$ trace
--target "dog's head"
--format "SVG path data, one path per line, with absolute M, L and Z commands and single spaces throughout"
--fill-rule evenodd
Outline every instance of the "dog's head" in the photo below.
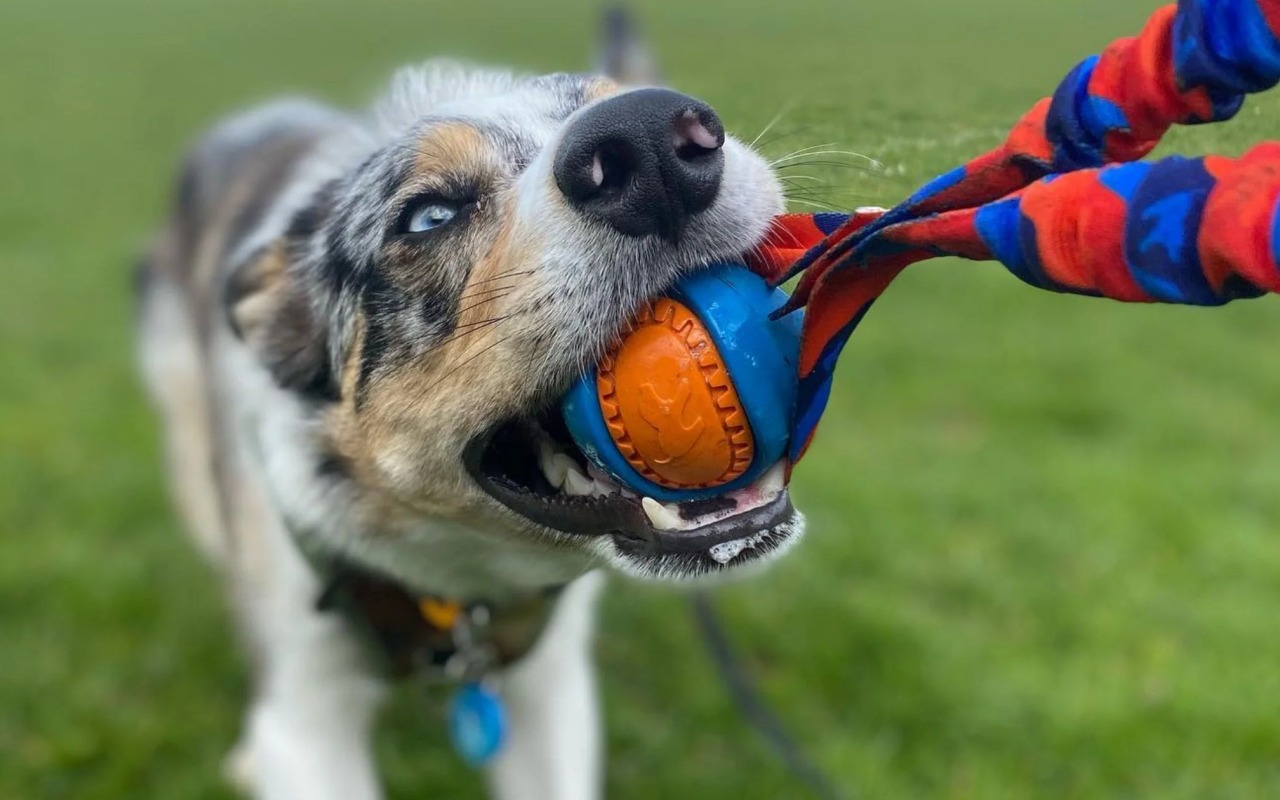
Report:
M 289 227 L 242 275 L 232 319 L 280 384 L 312 408 L 310 473 L 293 475 L 284 503 L 330 509 L 339 495 L 348 509 L 311 515 L 311 526 L 346 525 L 341 546 L 383 563 L 401 559 L 416 531 L 449 531 L 454 549 L 496 538 L 534 562 L 540 553 L 586 563 L 600 558 L 631 574 L 679 577 L 720 571 L 776 555 L 799 534 L 803 522 L 789 502 L 780 467 L 751 487 L 711 501 L 664 506 L 623 491 L 587 466 L 557 417 L 558 399 L 574 379 L 603 353 L 637 309 L 686 274 L 716 261 L 739 259 L 760 241 L 782 204 L 780 187 L 765 161 L 726 132 L 712 107 L 668 88 L 630 88 L 610 78 L 563 75 L 529 77 L 446 64 L 403 70 L 375 115 L 360 162 L 316 190 Z M 619 41 L 614 63 L 635 63 L 635 42 Z

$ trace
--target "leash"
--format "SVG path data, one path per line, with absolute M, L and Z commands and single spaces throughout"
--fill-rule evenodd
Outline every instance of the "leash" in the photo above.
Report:
M 801 275 L 790 301 L 778 315 L 805 308 L 791 440 L 791 463 L 803 456 L 828 399 L 833 373 L 842 349 L 875 300 L 908 265 L 940 256 L 999 263 L 1023 282 L 1042 290 L 1132 302 L 1211 306 L 1280 291 L 1280 142 L 1265 142 L 1238 159 L 1213 156 L 1142 162 L 1172 126 L 1225 122 L 1239 113 L 1247 95 L 1272 88 L 1280 79 L 1280 0 L 1182 0 L 1155 12 L 1139 36 L 1119 40 L 1075 66 L 1055 91 L 1024 115 L 1000 146 L 933 180 L 893 209 L 783 217 L 748 265 L 775 285 Z
M 823 770 L 810 758 L 776 713 L 768 706 L 730 641 L 724 624 L 708 592 L 696 591 L 689 600 L 696 625 L 715 667 L 742 715 L 789 772 L 808 787 L 813 795 L 821 800 L 851 800 L 852 796 L 839 788 Z
M 521 631 L 515 637 L 498 616 L 504 611 L 483 603 L 463 604 L 453 600 L 413 594 L 397 582 L 344 563 L 332 567 L 316 606 L 320 612 L 342 612 L 368 638 L 393 678 L 418 678 L 427 688 L 455 686 L 448 719 L 449 734 L 460 757 L 471 766 L 482 766 L 502 748 L 506 734 L 505 711 L 498 688 L 485 678 L 494 668 L 509 665 L 523 657 L 533 646 L 560 587 L 541 592 L 521 605 L 516 614 Z M 699 632 L 715 666 L 740 711 L 782 764 L 821 800 L 850 800 L 806 753 L 763 698 L 730 641 L 723 622 L 707 592 L 697 591 L 691 596 L 691 609 Z

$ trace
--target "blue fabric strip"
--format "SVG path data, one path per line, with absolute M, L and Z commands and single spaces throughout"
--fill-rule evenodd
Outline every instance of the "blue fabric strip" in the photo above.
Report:
M 789 446 L 789 460 L 794 464 L 799 458 L 800 452 L 813 433 L 824 412 L 830 396 L 835 367 L 843 348 L 874 303 L 873 299 L 862 306 L 853 318 L 828 341 L 815 367 L 808 375 L 801 377 L 798 383 L 791 438 Z
M 1142 182 L 1150 171 L 1151 164 L 1144 162 L 1136 162 L 1112 166 L 1102 170 L 1098 173 L 1100 183 L 1118 195 L 1127 205 L 1131 205 Z
M 830 235 L 834 232 L 850 218 L 850 215 L 837 212 L 819 212 L 812 215 L 812 219 L 816 227 L 825 235 Z
M 1045 134 L 1053 149 L 1052 172 L 1062 173 L 1103 165 L 1105 157 L 1105 128 L 1100 130 L 1093 125 L 1086 112 L 1089 97 L 1088 85 L 1100 57 L 1094 54 L 1072 69 L 1055 90 L 1045 121 Z
M 1245 94 L 1265 91 L 1280 81 L 1280 43 L 1272 33 L 1256 0 L 1180 0 L 1178 13 L 1174 25 L 1174 63 L 1179 85 L 1183 90 L 1203 86 L 1213 102 L 1212 118 L 1196 122 L 1222 121 L 1233 117 L 1243 104 Z
M 1269 245 L 1273 263 L 1273 267 L 1280 269 L 1280 203 L 1277 204 L 1273 211 Z
M 1033 221 L 1020 213 L 1018 218 L 1017 233 L 1019 244 L 1024 260 L 1026 276 L 1024 280 L 1035 287 L 1052 291 L 1065 291 L 1065 289 L 1049 278 L 1045 272 L 1039 255 L 1038 246 L 1037 230 Z
M 1018 229 L 1021 217 L 1019 200 L 1012 198 L 982 206 L 975 216 L 975 225 L 976 231 L 983 242 L 999 262 L 1017 277 L 1027 283 L 1038 286 L 1032 278 L 1020 248 Z
M 1196 305 L 1220 305 L 1225 301 L 1216 294 L 1204 275 L 1198 249 L 1198 235 L 1206 201 L 1216 182 L 1204 167 L 1203 160 L 1171 157 L 1154 164 L 1138 186 L 1128 210 L 1124 236 L 1126 261 L 1135 280 L 1152 298 L 1161 302 Z

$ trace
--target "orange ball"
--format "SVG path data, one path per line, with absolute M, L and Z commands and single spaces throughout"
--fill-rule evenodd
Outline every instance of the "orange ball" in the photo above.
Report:
M 644 307 L 619 345 L 598 364 L 596 388 L 607 431 L 624 459 L 647 480 L 672 489 L 710 488 L 728 483 L 742 475 L 751 466 L 755 448 L 749 422 L 722 357 L 705 327 L 690 309 L 673 299 L 661 298 Z

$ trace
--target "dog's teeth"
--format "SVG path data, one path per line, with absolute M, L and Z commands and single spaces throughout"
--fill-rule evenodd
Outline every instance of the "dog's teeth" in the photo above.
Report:
M 681 521 L 677 513 L 668 506 L 650 497 L 643 497 L 641 501 L 642 507 L 655 529 L 662 530 L 673 530 L 680 526 Z
M 571 471 L 576 471 L 577 465 L 573 458 L 563 453 L 558 452 L 553 454 L 549 464 L 544 466 L 544 471 L 549 481 L 554 487 L 559 488 L 564 486 L 567 474 Z
M 592 494 L 596 483 L 581 472 L 575 466 L 568 470 L 565 475 L 563 488 L 565 493 L 572 496 L 587 496 Z
M 588 463 L 588 475 L 593 479 L 595 486 L 593 493 L 596 496 L 606 496 L 618 493 L 622 490 L 620 486 L 613 481 L 609 475 L 591 463 Z
M 539 442 L 539 466 L 544 475 L 551 484 L 558 487 L 563 483 L 563 475 L 559 475 L 559 479 L 557 483 L 557 475 L 558 471 L 556 461 L 557 452 L 552 444 L 544 439 Z
M 784 462 L 780 461 L 766 472 L 759 480 L 759 488 L 762 495 L 769 496 L 779 494 L 786 487 L 786 466 Z

